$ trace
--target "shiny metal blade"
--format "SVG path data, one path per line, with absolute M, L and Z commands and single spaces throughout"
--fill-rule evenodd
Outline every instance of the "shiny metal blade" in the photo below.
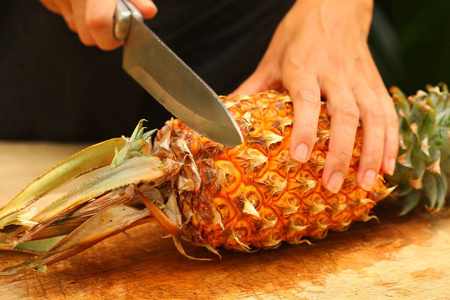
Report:
M 141 22 L 132 17 L 130 26 L 130 30 L 124 45 L 123 56 L 123 67 L 126 71 L 130 75 L 170 112 L 197 132 L 213 140 L 225 145 L 234 146 L 242 143 L 242 135 L 236 123 L 223 103 L 211 88 L 207 85 L 150 30 Z

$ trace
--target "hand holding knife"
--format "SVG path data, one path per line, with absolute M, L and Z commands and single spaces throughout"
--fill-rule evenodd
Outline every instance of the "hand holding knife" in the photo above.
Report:
M 213 140 L 225 145 L 234 146 L 242 143 L 242 135 L 236 123 L 223 103 L 211 88 L 196 74 L 144 24 L 141 13 L 129 2 L 125 0 L 119 0 L 117 6 L 115 17 L 114 34 L 117 39 L 124 40 L 123 53 L 123 68 L 133 78 L 170 112 L 197 132 Z

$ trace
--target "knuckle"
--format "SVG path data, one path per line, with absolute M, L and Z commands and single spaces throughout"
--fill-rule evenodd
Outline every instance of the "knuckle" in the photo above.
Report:
M 394 112 L 389 114 L 387 117 L 387 122 L 389 126 L 392 126 L 396 133 L 399 124 L 398 115 Z
M 86 16 L 86 26 L 92 30 L 97 30 L 105 28 L 107 25 L 108 27 L 109 22 L 108 18 L 101 14 L 92 14 L 88 16 Z
M 371 150 L 368 154 L 369 157 L 372 161 L 377 162 L 381 161 L 382 155 L 383 157 L 383 153 L 382 149 L 373 149 L 375 150 Z
M 387 137 L 387 147 L 389 147 L 397 149 L 397 148 L 399 144 L 399 134 L 397 130 L 394 130 L 386 133 Z
M 379 170 L 381 166 L 383 158 L 383 151 L 377 150 L 372 150 L 367 152 L 363 152 L 360 159 L 360 167 L 364 169 L 375 169 Z
M 113 50 L 120 46 L 121 44 L 122 43 L 119 43 L 115 44 L 106 44 L 108 45 L 103 44 L 99 44 L 98 46 L 101 50 L 108 51 Z
M 393 152 L 397 153 L 400 142 L 399 139 L 399 133 L 397 129 L 398 127 L 398 125 L 391 125 L 387 126 L 389 129 L 386 133 L 386 145 L 385 145 L 387 150 L 392 153 Z
M 297 101 L 301 101 L 304 105 L 316 107 L 320 105 L 320 97 L 318 93 L 312 89 L 308 88 L 303 88 L 296 92 L 295 97 Z
M 74 32 L 75 34 L 77 31 L 76 26 L 74 25 L 75 24 L 69 23 L 67 25 L 70 31 Z
M 288 52 L 284 59 L 282 63 L 285 68 L 282 69 L 285 69 L 287 72 L 292 73 L 299 73 L 299 70 L 301 70 L 303 65 L 304 65 L 303 61 L 297 56 L 299 55 L 295 55 L 292 53 L 293 52 L 288 50 Z
M 386 129 L 385 122 L 378 122 L 372 119 L 368 119 L 365 124 L 368 126 L 362 128 L 367 142 L 371 141 L 372 147 L 377 147 L 377 148 L 381 147 L 384 142 L 386 133 Z M 368 124 L 372 124 L 369 127 Z
M 385 121 L 386 119 L 386 115 L 385 111 L 382 106 L 376 105 L 376 106 L 371 108 L 369 112 L 369 115 L 370 117 L 373 121 L 374 122 L 380 123 Z
M 78 34 L 80 41 L 86 46 L 91 46 L 95 45 L 95 43 L 92 38 L 91 38 L 82 31 L 81 30 Z
M 305 120 L 301 120 L 299 123 L 299 125 L 302 131 L 306 130 L 307 131 L 311 133 L 315 133 L 317 129 L 317 122 L 309 122 Z
M 347 164 L 351 160 L 352 156 L 352 151 L 349 149 L 345 148 L 341 148 L 338 152 L 337 154 L 337 158 L 343 162 Z
M 358 107 L 357 106 L 352 104 L 344 103 L 339 108 L 338 113 L 342 116 L 344 120 L 351 124 L 351 125 L 356 126 L 358 125 L 360 116 Z
M 87 39 L 83 38 L 80 37 L 80 39 L 83 45 L 88 46 L 94 46 L 96 45 L 95 42 L 92 41 Z
M 381 77 L 377 78 L 375 83 L 373 83 L 374 89 L 374 91 L 378 98 L 387 103 L 392 102 L 392 101 L 391 97 L 384 84 L 381 78 Z
M 73 16 L 69 15 L 71 16 L 64 16 L 65 21 L 69 29 L 74 32 L 77 32 L 77 27 L 75 23 L 75 21 L 73 17 Z

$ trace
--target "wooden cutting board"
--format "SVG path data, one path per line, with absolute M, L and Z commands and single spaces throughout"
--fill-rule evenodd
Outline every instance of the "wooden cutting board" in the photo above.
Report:
M 450 215 L 449 210 L 435 217 L 420 211 L 401 217 L 397 216 L 398 207 L 390 201 L 382 201 L 374 211 L 379 219 L 353 225 L 347 232 L 331 232 L 326 239 L 313 241 L 313 245 L 284 245 L 275 250 L 263 250 L 250 254 L 221 250 L 221 259 L 204 249 L 185 244 L 185 250 L 194 257 L 209 257 L 210 261 L 189 260 L 178 253 L 171 240 L 161 238 L 164 234 L 158 224 L 150 223 L 128 231 L 129 237 L 124 234 L 119 234 L 68 260 L 51 266 L 43 273 L 36 272 L 13 281 L 8 278 L 0 278 L 0 299 L 271 299 L 328 299 L 332 298 L 349 299 L 405 298 L 418 299 L 450 299 Z M 80 149 L 85 145 L 38 143 L 22 143 L 0 142 L 0 206 L 21 190 L 27 183 L 64 158 Z M 27 254 L 4 251 L 0 253 L 0 268 L 31 258 Z

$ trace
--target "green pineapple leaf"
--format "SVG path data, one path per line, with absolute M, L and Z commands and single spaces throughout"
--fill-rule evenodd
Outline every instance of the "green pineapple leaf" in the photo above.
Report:
M 430 208 L 434 208 L 436 205 L 438 198 L 438 184 L 434 175 L 428 172 L 427 171 L 424 175 L 422 182 L 423 186 L 423 189 L 428 200 L 427 206 Z
M 411 191 L 405 198 L 404 204 L 402 209 L 400 213 L 401 216 L 405 215 L 408 213 L 419 203 L 421 194 L 420 191 L 413 189 Z

